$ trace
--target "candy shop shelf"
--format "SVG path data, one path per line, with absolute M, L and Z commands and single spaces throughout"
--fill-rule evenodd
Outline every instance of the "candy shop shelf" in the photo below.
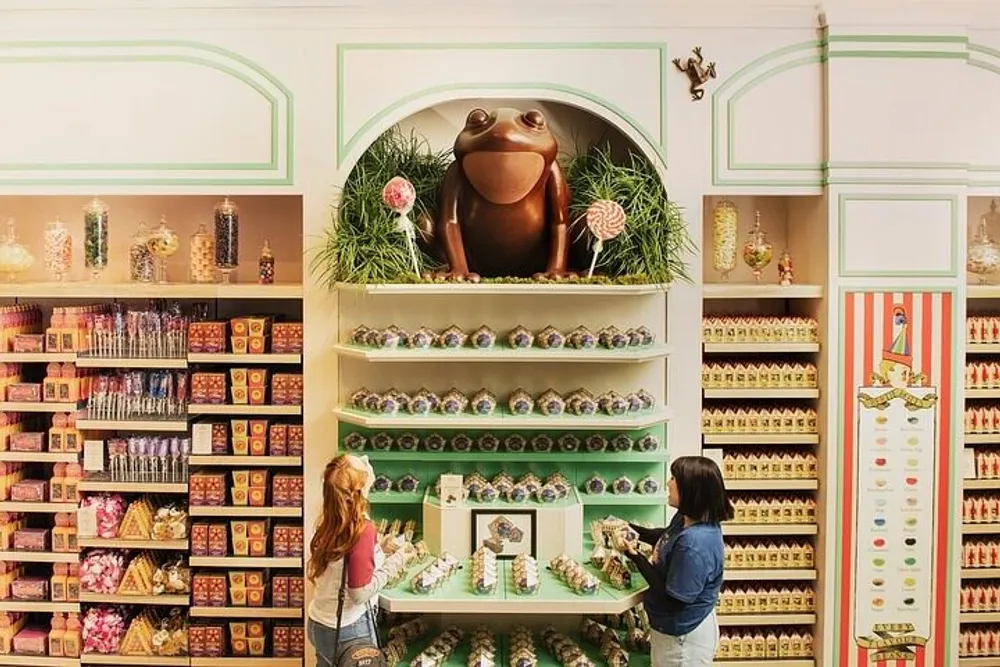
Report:
M 982 354 L 1000 354 L 1000 344 L 994 343 L 966 343 L 966 351 L 967 355 Z
M 703 389 L 703 395 L 705 399 L 811 399 L 818 398 L 820 393 L 818 388 L 753 388 L 741 389 L 720 388 L 716 389 Z
M 77 602 L 60 602 L 32 601 L 0 600 L 0 611 L 20 612 L 57 613 L 80 612 L 80 604 Z
M 187 360 L 183 358 L 109 358 L 78 356 L 75 363 L 78 368 L 134 368 L 157 369 L 183 369 L 187 367 Z
M 232 556 L 219 557 L 213 556 L 191 556 L 188 564 L 193 567 L 260 568 L 302 568 L 303 559 L 295 557 L 254 557 Z
M 28 502 L 6 501 L 0 501 L 0 512 L 48 513 L 76 512 L 77 508 L 77 503 Z
M 240 405 L 224 404 L 188 404 L 188 415 L 266 415 L 270 416 L 287 415 L 302 415 L 302 405 L 254 405 L 244 404 Z
M 304 658 L 246 657 L 191 657 L 190 662 L 191 667 L 302 667 Z
M 137 665 L 161 667 L 188 667 L 190 663 L 190 658 L 186 656 L 169 657 L 163 656 L 133 656 L 90 654 L 83 654 L 80 659 L 80 664 L 111 665 L 120 665 L 132 667 Z
M 147 550 L 186 551 L 188 547 L 188 540 L 142 540 L 120 539 L 88 538 L 80 537 L 78 541 L 81 548 L 133 549 L 140 550 Z
M 1000 656 L 994 656 L 990 657 L 960 658 L 958 661 L 958 667 L 1000 667 Z
M 190 597 L 186 595 L 111 595 L 81 592 L 80 601 L 86 603 L 118 604 L 129 605 L 174 606 L 188 607 L 190 603 Z
M 145 299 L 153 298 L 172 299 L 297 299 L 303 297 L 302 283 L 286 283 L 267 285 L 260 285 L 256 283 L 208 284 L 170 283 L 165 284 L 119 283 L 104 283 L 97 281 L 69 282 L 7 283 L 0 285 L 0 298 L 37 299 Z
M 190 516 L 197 517 L 301 517 L 303 513 L 302 508 L 297 507 L 227 506 L 190 506 L 188 511 Z
M 819 479 L 744 479 L 738 480 L 726 479 L 725 483 L 727 491 L 790 491 L 815 490 L 819 488 Z
M 469 283 L 367 284 L 337 283 L 337 290 L 358 292 L 377 295 L 497 295 L 588 296 L 640 296 L 666 293 L 670 285 L 652 284 L 614 285 L 546 282 L 548 283 L 497 283 L 479 284 Z
M 779 523 L 765 524 L 746 524 L 724 523 L 722 527 L 725 536 L 775 536 L 818 535 L 818 524 L 783 524 Z
M 786 286 L 763 284 L 705 283 L 702 289 L 703 298 L 708 299 L 809 299 L 822 298 L 824 293 L 823 285 L 794 285 Z
M 79 561 L 79 552 L 52 552 L 42 551 L 40 552 L 28 551 L 5 550 L 0 552 L 0 561 L 8 562 L 39 563 L 75 563 Z
M 629 451 L 617 452 L 588 452 L 584 451 L 568 452 L 555 451 L 543 452 L 526 451 L 522 452 L 508 452 L 504 451 L 488 452 L 475 451 L 465 452 L 444 451 L 440 452 L 430 452 L 425 450 L 413 451 L 391 451 L 366 449 L 356 453 L 366 455 L 373 461 L 426 461 L 438 457 L 444 461 L 482 461 L 487 455 L 491 461 L 522 462 L 612 462 L 617 463 L 640 462 L 666 462 L 668 458 L 667 452 L 663 450 L 648 452 Z
M 779 626 L 802 625 L 811 625 L 816 623 L 816 614 L 810 613 L 797 613 L 793 614 L 760 614 L 738 615 L 718 615 L 718 622 L 720 626 Z
M 703 347 L 705 354 L 763 354 L 800 353 L 811 353 L 818 352 L 820 348 L 819 343 L 705 343 Z
M 1000 534 L 1000 523 L 963 523 L 961 530 L 962 534 Z
M 421 503 L 424 499 L 425 495 L 424 491 L 410 492 L 405 492 L 390 491 L 386 492 L 372 492 L 369 497 L 370 504 L 402 504 Z
M 454 349 L 437 348 L 423 349 L 411 349 L 403 347 L 385 349 L 347 344 L 338 344 L 333 347 L 340 356 L 374 362 L 505 362 L 509 363 L 524 362 L 532 363 L 543 362 L 642 363 L 666 357 L 671 353 L 668 345 L 656 344 L 636 349 L 624 350 L 593 349 L 579 350 L 570 348 L 550 349 L 535 348 L 517 349 L 501 346 L 490 349 L 477 349 L 466 347 Z
M 75 412 L 78 408 L 78 404 L 74 402 L 15 402 L 5 401 L 0 403 L 0 411 L 43 413 L 62 413 Z
M 991 399 L 1000 398 L 1000 389 L 971 389 L 967 388 L 965 391 L 965 397 L 968 399 Z
M 187 420 L 113 420 L 91 419 L 82 419 L 77 421 L 77 427 L 81 430 L 137 431 L 150 432 L 185 432 L 189 429 Z
M 189 613 L 190 617 L 217 618 L 302 618 L 304 612 L 303 608 L 277 607 L 253 607 L 242 606 L 238 607 L 191 607 Z
M 302 458 L 298 456 L 245 456 L 223 455 L 191 455 L 188 460 L 190 465 L 220 466 L 275 467 L 296 467 L 302 465 Z
M 75 658 L 71 658 L 28 655 L 0 654 L 0 664 L 12 667 L 28 666 L 33 667 L 76 667 L 81 664 L 79 659 Z
M 959 621 L 964 624 L 983 623 L 996 623 L 1000 622 L 1000 613 L 994 612 L 964 612 L 959 614 Z
M 976 285 L 967 285 L 967 299 L 1000 299 L 1000 285 Z M 999 656 L 996 660 L 1000 660 Z
M 748 660 L 726 660 L 713 662 L 713 667 L 815 667 L 816 663 L 814 659 L 810 658 L 793 658 L 788 659 L 766 659 L 762 660 L 758 659 Z
M 626 494 L 615 494 L 611 493 L 597 494 L 589 494 L 582 491 L 579 495 L 581 503 L 586 506 L 664 506 L 666 503 L 666 498 L 664 493 L 660 492 L 653 494 L 640 494 L 636 493 Z
M 190 363 L 223 364 L 302 364 L 302 354 L 280 354 L 276 353 L 254 354 L 208 353 L 188 353 L 187 360 Z
M 813 569 L 727 569 L 725 575 L 725 581 L 814 581 L 817 577 L 817 570 Z
M 961 571 L 961 579 L 1000 579 L 1000 568 L 963 568 Z
M 975 444 L 1000 444 L 1000 433 L 980 434 L 975 434 L 969 433 L 964 435 L 964 442 L 966 445 Z
M 21 353 L 7 352 L 5 353 L 0 353 L 0 363 L 47 363 L 56 362 L 60 363 L 69 362 L 75 362 L 77 358 L 76 354 L 71 352 L 67 353 Z
M 340 421 L 372 428 L 442 428 L 549 429 L 573 430 L 608 429 L 635 429 L 648 427 L 670 420 L 671 412 L 665 406 L 626 417 L 561 415 L 557 416 L 534 415 L 522 416 L 509 415 L 499 410 L 495 415 L 482 417 L 468 414 L 450 416 L 441 414 L 423 415 L 396 414 L 392 415 L 372 413 L 342 406 L 335 409 L 334 413 Z
M 1000 489 L 1000 479 L 963 479 L 963 489 L 972 490 Z
M 814 445 L 819 443 L 819 435 L 804 433 L 778 434 L 772 433 L 741 433 L 737 434 L 704 434 L 703 439 L 704 445 Z
M 10 451 L 2 451 L 0 454 L 0 462 L 49 463 L 58 463 L 62 462 L 67 463 L 79 461 L 79 454 L 74 452 L 32 452 Z
M 107 480 L 81 480 L 78 486 L 79 490 L 85 492 L 147 493 L 153 493 L 172 494 L 179 493 L 188 494 L 188 483 L 129 482 L 119 482 Z

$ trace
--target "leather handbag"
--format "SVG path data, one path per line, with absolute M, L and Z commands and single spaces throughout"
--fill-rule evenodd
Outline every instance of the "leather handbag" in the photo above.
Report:
M 338 599 L 337 624 L 335 635 L 333 663 L 334 667 L 386 667 L 386 658 L 378 642 L 377 626 L 374 611 L 366 604 L 366 614 L 370 614 L 371 626 L 376 629 L 375 635 L 376 641 L 374 644 L 368 637 L 361 637 L 340 643 L 340 634 L 343 610 L 347 596 L 347 583 L 349 556 L 345 555 Z

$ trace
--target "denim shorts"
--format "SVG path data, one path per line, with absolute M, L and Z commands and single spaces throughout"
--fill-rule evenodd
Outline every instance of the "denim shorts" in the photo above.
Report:
M 335 667 L 336 629 L 328 627 L 309 618 L 307 625 L 307 633 L 309 641 L 316 651 L 317 659 L 316 667 Z M 375 644 L 377 640 L 376 631 L 371 614 L 367 611 L 352 624 L 342 627 L 340 631 L 340 644 L 360 638 L 365 638 Z

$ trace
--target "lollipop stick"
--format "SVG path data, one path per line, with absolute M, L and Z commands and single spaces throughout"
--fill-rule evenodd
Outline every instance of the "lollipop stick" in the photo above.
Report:
M 400 212 L 397 226 L 397 230 L 403 234 L 406 240 L 407 246 L 411 261 L 416 277 L 420 278 L 419 263 L 417 257 L 415 243 L 415 229 L 413 223 L 408 216 L 408 211 Z
M 592 259 L 588 272 L 587 276 L 588 278 L 592 277 L 596 266 L 597 259 L 599 254 L 603 248 L 602 240 L 599 237 L 595 242 L 593 246 Z

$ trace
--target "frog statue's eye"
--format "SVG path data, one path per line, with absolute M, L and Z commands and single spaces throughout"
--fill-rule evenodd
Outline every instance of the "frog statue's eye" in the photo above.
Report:
M 541 129 L 545 127 L 545 119 L 542 113 L 537 110 L 530 110 L 523 114 L 522 117 L 523 121 L 530 127 L 534 129 Z
M 466 126 L 471 128 L 478 127 L 485 125 L 489 119 L 489 114 L 484 110 L 480 108 L 476 108 L 469 113 L 466 120 Z

